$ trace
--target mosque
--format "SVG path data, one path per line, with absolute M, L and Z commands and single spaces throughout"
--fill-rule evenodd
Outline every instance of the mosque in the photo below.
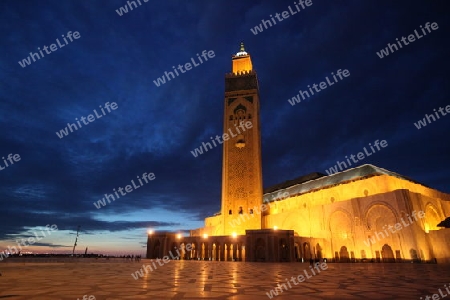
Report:
M 260 101 L 257 75 L 253 68 L 250 55 L 241 43 L 240 51 L 232 56 L 232 72 L 225 75 L 224 120 L 221 211 L 206 218 L 204 227 L 190 231 L 189 237 L 167 232 L 148 232 L 147 258 L 152 259 L 168 256 L 175 249 L 180 250 L 178 259 L 233 261 L 290 262 L 325 258 L 329 261 L 340 262 L 368 261 L 381 262 L 427 262 L 450 263 L 450 232 L 449 228 L 450 204 L 450 195 L 431 188 L 391 171 L 368 164 L 328 175 L 314 173 L 281 183 L 263 190 L 261 150 Z M 250 129 L 230 137 L 226 133 L 245 123 Z

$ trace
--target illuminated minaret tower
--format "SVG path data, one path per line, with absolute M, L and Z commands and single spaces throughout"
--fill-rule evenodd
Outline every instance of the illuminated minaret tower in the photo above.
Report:
M 223 143 L 222 193 L 222 204 L 221 213 L 223 217 L 223 235 L 229 235 L 234 232 L 240 235 L 245 233 L 245 229 L 261 229 L 261 214 L 257 213 L 262 205 L 262 172 L 260 122 L 260 109 L 258 81 L 256 73 L 253 69 L 250 54 L 245 51 L 244 45 L 242 42 L 239 52 L 232 56 L 232 73 L 225 75 L 224 124 L 224 133 L 233 132 L 236 136 Z M 237 126 L 251 121 L 251 128 L 237 134 Z M 229 223 L 241 217 L 240 226 L 233 226 Z M 253 209 L 257 207 L 257 211 Z

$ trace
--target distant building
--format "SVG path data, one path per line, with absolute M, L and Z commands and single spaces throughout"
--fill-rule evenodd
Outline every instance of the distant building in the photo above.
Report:
M 268 188 L 263 194 L 262 179 L 259 89 L 257 76 L 252 66 L 251 58 L 241 43 L 240 51 L 232 57 L 232 73 L 225 76 L 224 122 L 224 133 L 230 132 L 228 141 L 223 138 L 222 199 L 220 212 L 205 219 L 205 227 L 191 231 L 191 237 L 180 237 L 172 233 L 153 233 L 148 235 L 147 258 L 161 258 L 175 249 L 182 249 L 179 256 L 183 259 L 258 261 L 306 261 L 325 258 L 338 262 L 369 260 L 384 262 L 415 261 L 433 261 L 450 263 L 450 230 L 437 225 L 450 216 L 450 194 L 443 193 L 395 173 L 372 165 L 364 165 L 331 175 L 315 173 Z M 252 127 L 244 131 L 238 126 L 251 121 Z M 190 251 L 184 251 L 184 245 L 192 244 Z

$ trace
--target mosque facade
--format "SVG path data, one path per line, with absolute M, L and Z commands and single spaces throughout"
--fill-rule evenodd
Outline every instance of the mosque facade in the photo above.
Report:
M 391 171 L 367 164 L 330 175 L 314 173 L 285 182 L 263 190 L 261 149 L 260 102 L 257 75 L 253 68 L 250 55 L 241 43 L 240 51 L 232 56 L 232 72 L 225 75 L 224 120 L 222 175 L 222 195 L 220 212 L 206 218 L 204 227 L 190 231 L 189 237 L 167 232 L 152 232 L 148 234 L 147 249 L 147 258 L 154 259 L 166 256 L 174 258 L 173 253 L 177 250 L 176 259 L 186 259 L 228 261 L 256 261 L 279 262 L 307 261 L 311 259 L 325 259 L 336 262 L 427 262 L 450 263 L 450 230 L 441 225 L 450 214 L 450 195 L 431 188 Z

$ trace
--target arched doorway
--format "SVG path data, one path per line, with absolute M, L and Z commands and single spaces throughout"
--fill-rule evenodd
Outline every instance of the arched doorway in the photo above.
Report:
M 285 238 L 281 238 L 279 243 L 280 257 L 280 261 L 283 262 L 289 261 L 288 256 L 289 252 L 288 251 L 288 246 Z
M 381 254 L 382 256 L 383 262 L 395 262 L 394 254 L 391 247 L 387 244 L 384 244 L 382 248 Z
M 216 243 L 215 246 L 216 244 L 215 255 L 215 260 L 219 261 L 221 260 L 221 256 L 220 251 L 221 251 L 221 247 L 220 243 Z
M 353 218 L 352 214 L 345 210 L 340 209 L 335 211 L 330 215 L 329 224 L 329 228 L 331 235 L 331 249 L 334 253 L 336 263 L 337 262 L 350 262 L 349 256 L 350 258 L 349 251 L 354 249 L 348 249 L 349 246 L 354 246 L 354 229 Z M 345 247 L 345 251 L 341 251 L 344 249 L 341 247 Z
M 317 256 L 316 258 L 320 260 L 323 258 L 322 249 L 322 248 L 318 242 L 316 245 Z
M 255 256 L 256 261 L 265 261 L 266 259 L 265 255 L 266 249 L 265 241 L 261 238 L 258 238 L 256 243 Z
M 198 255 L 197 247 L 197 243 L 195 242 L 194 242 L 190 245 L 192 245 L 191 248 L 190 258 L 193 259 L 197 259 Z
M 229 245 L 225 244 L 224 245 L 224 261 L 228 261 L 229 259 Z
M 180 256 L 179 260 L 184 260 L 186 259 L 187 251 L 186 252 L 185 244 L 183 243 L 181 243 L 179 247 L 179 251 L 178 249 Z
M 203 260 L 204 260 L 206 256 L 205 253 L 206 248 L 205 243 L 202 243 L 201 246 L 201 254 L 200 259 Z
M 157 240 L 154 245 L 153 248 L 152 259 L 159 258 L 160 252 L 160 242 L 161 241 Z
M 176 242 L 172 242 L 171 247 L 169 250 L 169 251 L 172 255 L 170 256 L 169 254 L 169 258 L 171 259 L 179 259 L 179 254 L 178 256 L 177 249 L 179 253 L 177 242 L 176 244 Z M 173 255 L 173 258 L 172 257 Z
M 303 255 L 304 261 L 309 261 L 312 257 L 309 243 L 304 243 L 303 246 Z
M 300 260 L 300 249 L 298 243 L 294 243 L 294 252 L 295 260 L 298 261 Z
M 238 243 L 236 243 L 235 246 L 235 261 L 240 261 L 241 257 L 241 245 Z
M 340 257 L 339 262 L 350 262 L 349 255 L 349 253 L 346 246 L 342 246 L 340 249 L 339 255 Z
M 412 260 L 414 261 L 418 260 L 418 255 L 416 250 L 412 248 L 410 250 L 410 255 Z

